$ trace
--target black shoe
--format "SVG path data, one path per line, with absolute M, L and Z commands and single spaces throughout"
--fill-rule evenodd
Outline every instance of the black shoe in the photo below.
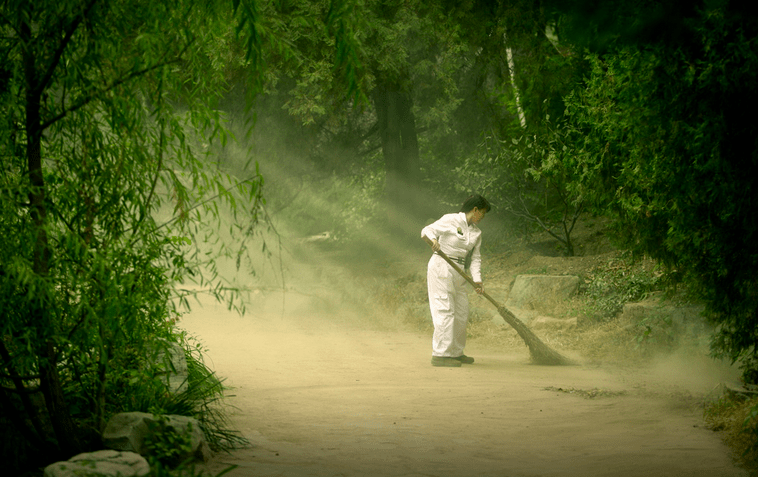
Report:
M 443 357 L 433 356 L 431 360 L 432 366 L 439 367 L 460 367 L 462 362 L 457 359 L 459 358 Z
M 461 355 L 461 356 L 453 358 L 452 359 L 456 360 L 462 363 L 463 364 L 473 364 L 475 360 L 474 359 L 473 357 L 469 357 L 465 355 Z

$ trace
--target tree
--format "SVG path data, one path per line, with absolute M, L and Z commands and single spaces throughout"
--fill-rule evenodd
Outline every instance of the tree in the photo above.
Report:
M 465 129 L 459 121 L 454 127 L 479 141 L 451 163 L 449 181 L 462 190 L 477 189 L 491 199 L 498 210 L 508 211 L 514 226 L 536 226 L 543 229 L 560 242 L 566 255 L 574 255 L 571 231 L 583 209 L 582 196 L 569 186 L 572 172 L 565 161 L 572 154 L 571 145 L 565 141 L 563 97 L 580 81 L 585 61 L 573 48 L 555 33 L 555 18 L 537 2 L 474 2 L 457 7 L 461 35 L 470 46 L 472 67 L 462 84 L 470 83 L 474 85 L 459 111 L 477 130 Z M 466 114 L 469 107 L 475 114 Z
M 711 347 L 716 355 L 742 362 L 745 380 L 755 383 L 758 369 L 758 300 L 755 273 L 758 257 L 755 238 L 758 227 L 752 208 L 756 183 L 758 122 L 750 112 L 758 106 L 758 21 L 741 2 L 649 2 L 644 16 L 626 4 L 617 7 L 603 1 L 596 12 L 601 19 L 611 16 L 627 26 L 622 28 L 615 20 L 606 24 L 593 21 L 573 38 L 574 43 L 591 47 L 587 57 L 592 66 L 584 86 L 569 97 L 568 104 L 577 150 L 577 183 L 596 209 L 609 213 L 624 244 L 661 261 L 687 279 L 707 302 L 706 312 L 718 329 Z M 565 20 L 567 32 L 582 19 L 587 22 L 586 10 L 568 10 Z
M 578 62 L 560 44 L 558 48 L 544 35 L 547 19 L 532 2 L 421 2 L 347 1 L 333 3 L 301 1 L 265 4 L 264 32 L 287 32 L 291 41 L 274 47 L 264 60 L 270 68 L 265 96 L 259 98 L 259 118 L 275 118 L 276 125 L 267 136 L 293 130 L 286 144 L 297 158 L 307 157 L 330 174 L 346 177 L 384 176 L 383 196 L 391 214 L 389 222 L 406 230 L 396 236 L 414 236 L 418 223 L 448 208 L 439 206 L 430 189 L 454 203 L 474 190 L 483 191 L 480 175 L 462 177 L 458 174 L 464 161 L 475 167 L 482 138 L 489 135 L 506 145 L 526 134 L 538 136 L 545 146 L 556 139 L 541 129 L 548 114 L 559 120 L 564 109 L 560 96 L 576 76 Z M 327 17 L 339 10 L 342 20 L 330 24 L 350 40 L 355 56 L 337 57 L 337 65 L 352 64 L 340 78 L 352 75 L 358 88 L 352 91 L 330 74 L 333 54 L 327 34 L 302 18 Z M 526 132 L 519 124 L 513 82 L 523 92 L 524 114 L 532 119 Z M 280 116 L 283 109 L 300 122 L 296 123 Z M 549 194 L 551 211 L 556 196 Z M 512 51 L 510 66 L 505 51 Z M 520 172 L 518 181 L 529 181 Z
M 191 217 L 203 209 L 197 198 L 211 194 L 249 203 L 249 224 L 255 223 L 262 181 L 257 177 L 244 181 L 219 177 L 207 168 L 199 141 L 224 140 L 222 117 L 209 105 L 225 84 L 223 71 L 215 61 L 233 34 L 235 11 L 239 38 L 253 46 L 248 61 L 254 61 L 256 38 L 247 28 L 256 22 L 250 3 L 131 1 L 102 2 L 86 1 L 4 1 L 0 18 L 2 62 L 0 97 L 5 113 L 0 131 L 0 200 L 5 204 L 0 213 L 0 314 L 0 395 L 3 419 L 9 419 L 30 444 L 55 456 L 70 455 L 84 447 L 82 426 L 101 431 L 108 413 L 118 409 L 125 369 L 161 338 L 177 340 L 171 325 L 176 316 L 173 286 L 189 274 L 200 272 L 201 264 L 193 261 L 186 244 L 199 245 Z M 155 220 L 159 213 L 175 216 L 162 225 Z M 42 393 L 44 406 L 35 398 Z M 217 205 L 204 203 L 212 211 Z
M 288 6 L 298 12 L 307 12 L 314 17 L 327 16 L 335 11 L 341 12 L 343 20 L 332 22 L 332 28 L 350 39 L 353 56 L 337 57 L 337 65 L 348 65 L 337 78 L 329 74 L 333 55 L 326 32 L 313 29 L 305 22 L 286 23 L 292 42 L 287 54 L 270 58 L 274 68 L 264 102 L 273 105 L 267 112 L 274 116 L 281 105 L 301 123 L 292 127 L 298 131 L 299 143 L 308 142 L 303 152 L 325 168 L 349 175 L 379 166 L 384 179 L 383 197 L 390 210 L 398 210 L 390 222 L 397 224 L 410 215 L 417 223 L 427 217 L 429 198 L 424 196 L 423 170 L 437 166 L 434 162 L 424 163 L 427 145 L 450 133 L 452 116 L 459 101 L 456 76 L 464 61 L 458 54 L 463 47 L 457 32 L 444 26 L 451 25 L 441 2 L 425 3 L 417 2 L 345 1 L 332 3 L 330 11 L 322 2 L 289 2 Z M 350 76 L 358 87 L 352 91 L 343 81 Z M 273 20 L 271 28 L 283 28 L 283 22 Z

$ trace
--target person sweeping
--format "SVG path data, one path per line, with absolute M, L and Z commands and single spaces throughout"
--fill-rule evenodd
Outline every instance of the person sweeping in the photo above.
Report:
M 463 364 L 474 364 L 474 358 L 466 356 L 463 352 L 466 344 L 466 329 L 468 321 L 468 299 L 467 280 L 436 252 L 442 251 L 453 261 L 464 267 L 470 255 L 469 270 L 477 293 L 482 294 L 484 290 L 481 275 L 481 231 L 477 225 L 491 208 L 489 202 L 481 195 L 471 195 L 463 204 L 459 213 L 445 214 L 438 220 L 422 229 L 421 236 L 429 239 L 434 253 L 428 262 L 427 275 L 429 301 L 434 327 L 431 364 L 435 366 L 448 367 L 459 367 Z

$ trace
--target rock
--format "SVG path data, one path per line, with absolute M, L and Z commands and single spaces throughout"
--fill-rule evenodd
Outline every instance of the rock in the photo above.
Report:
M 154 419 L 151 414 L 136 412 L 130 412 L 128 413 L 120 413 L 111 417 L 107 424 L 102 436 L 104 446 L 111 449 L 118 450 L 132 451 L 142 455 L 146 452 L 143 442 L 149 431 L 147 422 Z
M 115 414 L 107 424 L 102 437 L 104 446 L 114 450 L 131 451 L 143 455 L 149 453 L 145 443 L 146 438 L 152 434 L 151 429 L 161 426 L 156 416 L 147 413 L 137 412 Z M 166 420 L 165 425 L 159 432 L 175 432 L 181 435 L 189 434 L 190 438 L 190 449 L 185 455 L 179 456 L 178 461 L 194 459 L 206 461 L 210 458 L 211 453 L 199 423 L 196 419 L 190 417 L 174 415 L 161 416 Z
M 172 394 L 178 394 L 187 390 L 188 368 L 185 352 L 180 344 L 169 342 L 164 342 L 166 347 L 159 350 L 155 356 L 155 365 L 158 370 L 158 375 L 161 376 Z
M 544 310 L 546 304 L 567 299 L 574 295 L 578 290 L 580 283 L 579 277 L 567 275 L 563 276 L 541 275 L 518 275 L 515 280 L 505 305 L 510 309 L 522 309 L 526 310 L 539 309 Z
M 53 463 L 44 469 L 44 477 L 80 477 L 84 476 L 91 477 L 140 477 L 147 476 L 150 472 L 150 468 L 145 458 L 135 452 L 121 452 L 113 450 L 102 450 L 97 452 L 79 454 L 67 461 Z
M 522 322 L 528 325 L 532 320 L 538 316 L 538 312 L 533 310 L 527 310 L 516 308 L 508 307 L 508 310 Z M 495 324 L 508 325 L 504 318 L 498 313 L 493 316 L 492 320 Z
M 535 329 L 544 328 L 567 330 L 575 329 L 577 326 L 577 318 L 561 319 L 545 316 L 538 316 L 530 322 L 530 326 Z

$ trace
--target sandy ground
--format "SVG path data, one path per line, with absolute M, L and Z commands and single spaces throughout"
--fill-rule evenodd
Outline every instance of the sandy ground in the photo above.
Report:
M 749 474 L 737 467 L 717 434 L 703 427 L 701 399 L 729 374 L 705 360 L 679 359 L 645 370 L 611 370 L 588 366 L 550 367 L 530 365 L 527 349 L 483 349 L 472 340 L 466 351 L 477 363 L 459 368 L 435 368 L 430 365 L 430 337 L 419 333 L 369 331 L 364 328 L 326 321 L 324 316 L 296 312 L 288 315 L 256 313 L 242 318 L 214 304 L 199 307 L 184 318 L 181 325 L 206 345 L 210 364 L 231 387 L 232 424 L 251 441 L 251 447 L 215 457 L 208 467 L 214 474 L 233 464 L 238 466 L 229 476 L 743 476 Z

